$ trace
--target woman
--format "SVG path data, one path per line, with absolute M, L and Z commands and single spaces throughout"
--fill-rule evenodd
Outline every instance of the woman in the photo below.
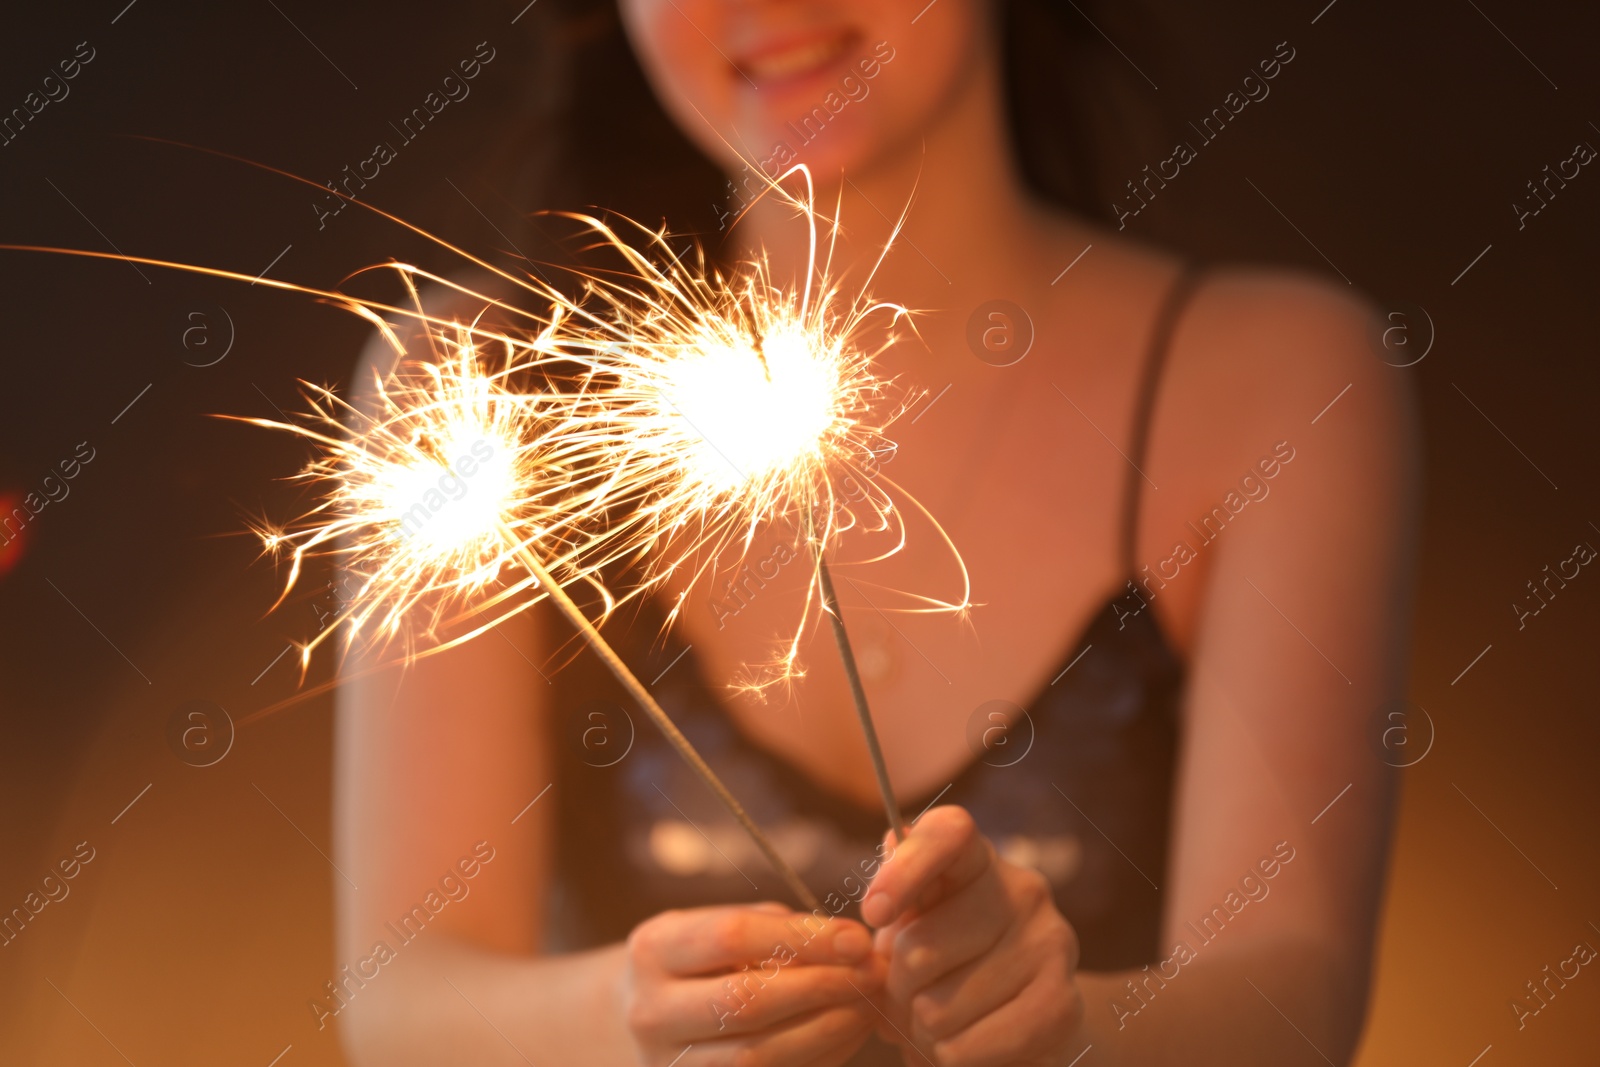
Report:
M 897 344 L 881 364 L 931 397 L 896 427 L 892 479 L 940 520 L 970 567 L 976 606 L 969 620 L 879 612 L 877 589 L 939 593 L 949 571 L 929 536 L 841 585 L 899 802 L 917 820 L 905 842 L 885 840 L 870 768 L 826 633 L 810 635 L 793 693 L 765 704 L 728 689 L 796 616 L 805 567 L 783 568 L 784 530 L 762 531 L 763 571 L 690 596 L 663 648 L 652 617 L 609 628 L 651 687 L 810 881 L 830 898 L 824 923 L 791 913 L 771 876 L 643 723 L 633 724 L 582 655 L 549 682 L 535 671 L 570 635 L 541 611 L 414 669 L 352 680 L 338 714 L 337 863 L 360 889 L 340 883 L 340 962 L 390 950 L 326 1004 L 356 1063 L 827 1064 L 886 1062 L 974 1064 L 1348 1062 L 1360 1037 L 1393 797 L 1391 774 L 1366 742 L 1375 717 L 1401 697 L 1417 475 L 1409 398 L 1372 352 L 1371 310 L 1343 288 L 1284 273 L 1194 266 L 1067 212 L 1028 186 L 1008 110 L 1001 5 L 975 0 L 621 0 L 621 22 L 658 101 L 685 138 L 726 173 L 724 222 L 749 199 L 748 167 L 809 163 L 823 204 L 839 199 L 846 232 L 835 261 L 862 275 L 914 189 L 907 229 L 873 282 L 874 292 L 920 310 L 921 344 Z M 726 235 L 730 261 L 763 247 L 780 273 L 804 269 L 804 228 L 771 201 L 760 201 Z

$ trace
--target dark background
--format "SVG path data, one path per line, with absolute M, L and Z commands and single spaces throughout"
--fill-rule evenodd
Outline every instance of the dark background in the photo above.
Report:
M 1600 1039 L 1600 976 L 1587 968 L 1519 1031 L 1509 1001 L 1581 941 L 1600 946 L 1596 706 L 1600 579 L 1587 568 L 1520 631 L 1511 604 L 1581 541 L 1600 546 L 1595 401 L 1598 170 L 1590 165 L 1519 231 L 1512 205 L 1541 170 L 1600 140 L 1595 78 L 1596 15 L 1553 4 L 1426 0 L 1403 11 L 1366 0 L 1288 4 L 1142 5 L 1099 13 L 1084 47 L 1163 134 L 1208 111 L 1282 40 L 1296 48 L 1295 61 L 1128 229 L 1206 255 L 1283 262 L 1344 276 L 1398 316 L 1388 352 L 1417 383 L 1426 433 L 1426 504 L 1407 740 L 1373 756 L 1408 763 L 1364 1064 L 1508 1065 L 1592 1062 Z M 203 769 L 180 762 L 166 737 L 173 714 L 189 700 L 211 700 L 239 720 L 327 680 L 323 663 L 302 683 L 286 641 L 316 631 L 315 588 L 266 618 L 278 578 L 241 531 L 247 513 L 289 514 L 301 446 L 208 414 L 271 416 L 294 407 L 297 378 L 333 383 L 348 375 L 365 330 L 350 316 L 259 287 L 122 264 L 0 251 L 0 494 L 31 492 L 85 441 L 95 456 L 0 558 L 0 911 L 10 911 L 82 840 L 96 857 L 0 956 L 0 1062 L 187 1063 L 339 1063 L 333 1034 L 316 1030 L 306 1004 L 330 975 L 329 700 L 316 694 L 240 728 L 226 759 Z M 325 287 L 369 262 L 426 254 L 417 240 L 350 209 L 318 228 L 313 190 L 235 163 L 125 135 L 149 135 L 247 156 L 320 181 L 356 161 L 482 40 L 497 53 L 470 97 L 449 107 L 370 184 L 369 200 L 478 249 L 507 246 L 487 221 L 511 210 L 506 173 L 480 161 L 513 119 L 533 55 L 511 4 L 241 2 L 198 12 L 153 0 L 114 0 L 0 18 L 0 114 L 10 111 L 85 40 L 96 56 L 0 155 L 0 240 L 165 257 Z M 1097 177 L 1106 190 L 1171 152 L 1133 134 L 1098 151 Z

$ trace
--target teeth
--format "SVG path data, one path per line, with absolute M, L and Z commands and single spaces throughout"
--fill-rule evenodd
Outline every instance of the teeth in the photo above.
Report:
M 845 42 L 843 37 L 802 45 L 781 51 L 768 53 L 745 62 L 746 71 L 759 80 L 776 80 L 790 77 L 822 67 L 834 59 L 844 50 Z

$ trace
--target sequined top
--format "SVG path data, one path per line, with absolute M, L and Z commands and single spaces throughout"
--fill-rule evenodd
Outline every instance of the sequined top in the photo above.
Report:
M 900 798 L 908 818 L 934 802 L 964 806 L 1006 859 L 1038 868 L 1053 886 L 1056 904 L 1078 934 L 1084 971 L 1137 967 L 1157 959 L 1179 723 L 1182 664 L 1129 580 L 1127 593 L 1108 601 L 1064 653 L 1052 678 L 1023 710 L 998 703 L 975 712 L 968 734 L 974 757 L 951 782 L 925 796 Z M 554 677 L 558 858 L 549 931 L 562 950 L 620 941 L 640 922 L 665 909 L 788 898 L 784 885 L 712 795 L 592 656 L 584 652 Z M 660 619 L 648 604 L 630 624 L 607 628 L 624 659 L 648 682 L 660 703 L 831 911 L 855 917 L 872 856 L 886 829 L 884 814 L 825 791 L 785 757 L 752 741 L 724 713 L 681 640 L 658 641 Z M 1143 457 L 1156 388 L 1173 327 L 1199 276 L 1192 267 L 1170 288 L 1155 322 L 1137 396 L 1123 505 L 1123 572 L 1132 578 Z M 873 1039 L 851 1064 L 900 1063 L 899 1055 Z

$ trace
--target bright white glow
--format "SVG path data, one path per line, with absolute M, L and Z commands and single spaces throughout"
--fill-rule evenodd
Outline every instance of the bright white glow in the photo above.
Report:
M 400 536 L 412 550 L 430 555 L 447 556 L 474 550 L 484 539 L 497 537 L 499 525 L 516 484 L 512 449 L 480 427 L 452 426 L 437 459 L 419 457 L 415 463 L 388 465 L 377 488 L 385 516 L 397 526 Z
M 720 340 L 691 348 L 680 358 L 666 364 L 661 392 L 668 408 L 662 414 L 687 422 L 680 432 L 691 439 L 688 461 L 696 479 L 716 491 L 730 491 L 817 453 L 835 418 L 840 364 L 834 353 L 813 353 L 807 334 L 795 327 L 767 335 L 760 351 L 748 340 Z

